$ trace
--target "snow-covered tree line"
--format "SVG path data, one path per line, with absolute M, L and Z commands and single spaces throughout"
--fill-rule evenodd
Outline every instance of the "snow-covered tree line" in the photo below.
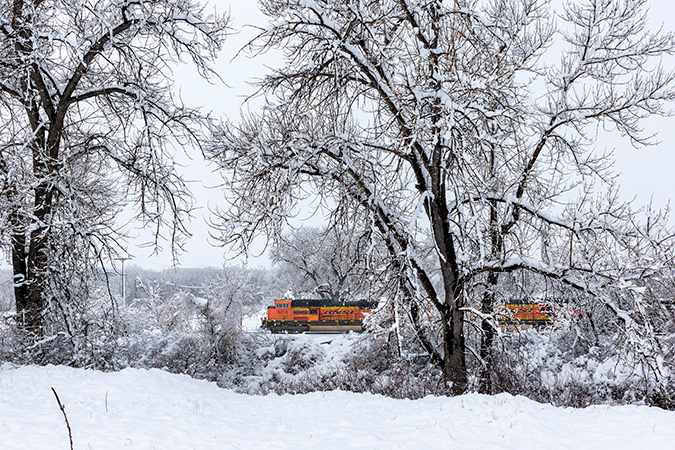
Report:
M 225 124 L 212 150 L 235 197 L 221 210 L 222 240 L 245 252 L 252 238 L 260 233 L 277 236 L 299 205 L 310 203 L 331 210 L 331 226 L 356 219 L 374 247 L 388 251 L 387 270 L 399 279 L 398 294 L 416 328 L 417 339 L 459 394 L 468 388 L 470 376 L 477 373 L 481 390 L 492 391 L 495 338 L 500 335 L 495 306 L 511 294 L 505 286 L 512 279 L 526 280 L 533 296 L 563 296 L 574 302 L 584 318 L 575 329 L 575 346 L 601 342 L 642 370 L 647 378 L 661 380 L 668 374 L 652 311 L 663 309 L 655 287 L 672 271 L 674 242 L 667 213 L 623 201 L 614 182 L 612 154 L 597 144 L 605 134 L 624 137 L 622 145 L 645 146 L 653 142 L 653 136 L 642 129 L 642 119 L 667 113 L 666 105 L 675 95 L 674 74 L 662 68 L 661 61 L 675 50 L 675 36 L 647 27 L 647 0 L 583 0 L 560 3 L 547 0 L 367 0 L 351 1 L 263 0 L 260 5 L 271 21 L 249 45 L 254 53 L 280 48 L 286 61 L 259 83 L 269 106 L 244 118 L 239 125 Z

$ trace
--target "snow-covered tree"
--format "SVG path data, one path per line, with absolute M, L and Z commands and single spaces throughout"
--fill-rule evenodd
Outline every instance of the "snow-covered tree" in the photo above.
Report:
M 624 136 L 626 142 L 638 147 L 652 143 L 652 136 L 641 129 L 642 118 L 665 114 L 664 104 L 674 98 L 674 75 L 660 67 L 660 59 L 675 50 L 674 36 L 647 28 L 647 0 L 577 0 L 560 3 L 547 0 L 261 0 L 262 9 L 272 20 L 249 45 L 256 52 L 279 47 L 287 62 L 260 82 L 269 102 L 261 113 L 244 118 L 240 126 L 226 125 L 214 150 L 230 185 L 231 209 L 222 211 L 223 240 L 245 250 L 251 238 L 259 233 L 275 234 L 309 192 L 320 196 L 328 206 L 346 198 L 389 251 L 391 271 L 401 277 L 400 294 L 419 330 L 418 338 L 458 393 L 467 389 L 467 353 L 479 359 L 481 389 L 489 391 L 493 338 L 499 332 L 495 311 L 504 277 L 522 274 L 547 289 L 558 289 L 583 302 L 584 318 L 597 308 L 619 349 L 659 373 L 659 346 L 645 310 L 645 281 L 673 262 L 673 243 L 665 212 L 635 208 L 617 195 L 611 155 L 597 144 L 604 133 Z
M 135 204 L 135 214 L 159 236 L 166 229 L 172 248 L 177 248 L 185 231 L 183 222 L 191 207 L 190 195 L 172 160 L 179 147 L 200 146 L 200 132 L 205 116 L 197 110 L 188 108 L 172 93 L 172 66 L 181 63 L 193 64 L 206 79 L 216 75 L 210 67 L 227 33 L 227 17 L 210 13 L 192 0 L 4 0 L 0 2 L 0 52 L 2 59 L 0 66 L 0 237 L 12 258 L 17 316 L 24 329 L 42 336 L 55 313 L 66 319 L 57 322 L 69 328 L 70 308 L 87 294 L 83 290 L 90 276 L 97 274 L 96 265 L 125 254 L 120 243 L 122 231 L 115 226 L 115 217 L 126 204 Z

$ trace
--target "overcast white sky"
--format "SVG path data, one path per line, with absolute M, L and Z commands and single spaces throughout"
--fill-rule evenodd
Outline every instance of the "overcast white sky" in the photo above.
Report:
M 257 1 L 215 0 L 207 0 L 203 3 L 215 5 L 218 12 L 231 11 L 233 34 L 228 37 L 224 48 L 217 62 L 216 68 L 224 83 L 216 82 L 211 84 L 200 78 L 195 70 L 188 66 L 176 69 L 176 86 L 185 103 L 191 107 L 201 107 L 206 111 L 212 111 L 214 117 L 229 117 L 236 122 L 240 115 L 240 111 L 248 106 L 243 104 L 246 98 L 255 91 L 250 82 L 265 72 L 266 59 L 248 57 L 239 51 L 256 33 L 249 24 L 264 24 L 266 20 L 264 15 L 258 10 Z M 190 181 L 189 186 L 196 198 L 196 209 L 193 214 L 194 218 L 189 225 L 192 235 L 179 258 L 179 266 L 187 267 L 221 266 L 225 263 L 240 263 L 244 261 L 240 258 L 232 261 L 224 248 L 217 247 L 217 243 L 210 239 L 207 221 L 210 215 L 209 208 L 221 203 L 222 193 L 217 186 L 222 181 L 219 175 L 203 162 L 200 155 L 194 154 L 185 169 L 185 179 Z M 129 251 L 134 257 L 130 262 L 146 268 L 161 269 L 172 267 L 172 257 L 168 245 L 164 245 L 164 251 L 159 254 L 152 254 L 151 249 L 138 247 L 136 242 L 130 242 Z M 132 229 L 131 234 L 138 233 L 138 242 L 145 242 L 149 238 L 141 231 Z M 254 265 L 267 265 L 268 261 L 265 256 L 248 262 Z
M 230 7 L 233 28 L 241 31 L 228 39 L 225 49 L 218 61 L 217 67 L 227 86 L 220 84 L 211 85 L 199 79 L 193 71 L 183 69 L 176 72 L 178 86 L 185 102 L 190 106 L 200 106 L 213 111 L 215 117 L 228 116 L 237 121 L 243 101 L 254 90 L 247 82 L 264 74 L 266 64 L 274 64 L 269 55 L 263 58 L 252 59 L 242 54 L 233 60 L 235 54 L 255 33 L 247 24 L 266 24 L 266 18 L 257 10 L 257 2 L 243 1 L 210 0 L 221 11 Z M 653 197 L 655 205 L 664 206 L 675 190 L 675 144 L 675 117 L 654 119 L 646 123 L 646 130 L 657 132 L 661 143 L 657 146 L 636 150 L 624 141 L 600 143 L 603 147 L 614 148 L 622 194 L 628 198 L 635 197 L 638 203 L 645 204 Z M 193 180 L 191 188 L 197 199 L 199 208 L 190 227 L 193 234 L 178 262 L 183 267 L 220 266 L 226 261 L 226 250 L 215 246 L 209 241 L 206 220 L 209 215 L 208 205 L 217 205 L 222 195 L 216 187 L 220 178 L 196 158 L 186 169 L 186 178 Z M 136 242 L 130 243 L 129 250 L 135 257 L 131 262 L 147 268 L 163 269 L 171 266 L 171 256 L 168 250 L 152 257 L 148 249 L 136 248 Z M 675 31 L 675 24 L 671 18 L 675 12 L 675 3 L 671 0 L 650 0 L 651 18 L 654 27 L 662 26 L 667 30 Z M 252 265 L 264 265 L 268 263 L 267 257 L 250 260 Z M 675 57 L 668 62 L 675 68 Z M 143 238 L 139 231 L 139 242 Z

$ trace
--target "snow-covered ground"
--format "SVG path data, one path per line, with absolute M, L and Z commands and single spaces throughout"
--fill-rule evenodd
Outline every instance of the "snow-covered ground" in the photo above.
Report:
M 69 449 L 69 442 L 65 422 L 51 389 L 55 389 L 65 407 L 72 431 L 75 449 L 293 449 L 504 449 L 671 449 L 675 447 L 675 413 L 653 408 L 633 406 L 614 407 L 600 406 L 578 410 L 557 408 L 510 395 L 486 396 L 474 394 L 453 398 L 427 398 L 415 401 L 405 401 L 364 394 L 330 392 L 291 396 L 247 396 L 220 389 L 214 384 L 156 370 L 127 369 L 115 374 L 63 367 L 13 367 L 6 365 L 0 369 L 0 449 Z

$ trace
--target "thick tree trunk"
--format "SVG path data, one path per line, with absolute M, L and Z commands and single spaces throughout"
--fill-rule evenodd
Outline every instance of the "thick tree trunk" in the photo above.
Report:
M 465 345 L 463 327 L 463 312 L 456 308 L 452 308 L 449 315 L 444 322 L 444 366 L 443 368 L 446 379 L 452 383 L 451 391 L 455 395 L 461 395 L 466 391 L 467 385 L 467 376 L 465 356 Z
M 487 287 L 482 299 L 481 306 L 481 311 L 484 316 L 481 322 L 481 343 L 479 352 L 481 367 L 479 382 L 479 392 L 486 394 L 493 394 L 492 376 L 493 368 L 493 358 L 492 349 L 494 338 L 494 313 L 495 293 L 498 280 L 498 274 L 494 272 L 489 272 L 487 278 Z M 499 256 L 504 242 L 500 236 L 496 201 L 493 200 L 489 202 L 490 210 L 489 226 L 491 257 L 496 260 Z M 493 146 L 490 152 L 489 166 L 489 170 L 492 176 L 496 177 L 495 158 L 495 150 Z
M 458 285 L 459 281 L 457 258 L 454 247 L 454 241 L 450 230 L 445 190 L 441 181 L 441 173 L 439 167 L 435 166 L 432 171 L 432 188 L 433 200 L 429 201 L 427 205 L 434 239 L 440 258 L 440 267 L 443 281 L 444 299 L 441 314 L 443 318 L 443 346 L 444 350 L 443 363 L 443 369 L 446 379 L 452 383 L 452 392 L 456 395 L 464 393 L 467 387 L 467 373 L 465 355 L 464 320 L 464 312 L 460 309 L 465 305 L 461 287 Z
M 496 275 L 491 273 L 488 278 L 488 290 L 484 293 L 481 306 L 481 312 L 486 316 L 490 316 L 483 319 L 481 323 L 481 332 L 480 358 L 482 364 L 479 382 L 479 393 L 492 394 L 493 387 L 492 382 L 493 361 L 492 352 L 492 347 L 494 339 L 494 326 L 492 321 L 492 316 L 494 312 L 494 302 L 495 294 L 491 289 L 496 283 Z
M 47 261 L 45 244 L 43 239 L 36 239 L 18 234 L 13 237 L 12 258 L 14 277 L 14 284 L 15 304 L 20 327 L 25 331 L 37 336 L 42 336 L 44 332 L 43 319 L 46 306 L 44 287 L 45 282 L 44 275 L 47 269 Z M 30 240 L 28 252 L 26 252 L 26 240 Z
M 17 233 L 12 236 L 12 254 L 13 276 L 15 303 L 17 319 L 21 327 L 26 330 L 34 330 L 36 325 L 35 316 L 35 310 L 32 306 L 29 300 L 29 282 L 27 270 L 27 262 L 26 239 L 25 234 Z
M 12 256 L 15 284 L 15 303 L 20 325 L 22 329 L 36 337 L 42 336 L 44 332 L 44 315 L 47 305 L 45 288 L 47 283 L 46 276 L 49 270 L 47 241 L 48 225 L 54 212 L 54 189 L 49 180 L 51 174 L 55 173 L 57 168 L 54 162 L 58 156 L 58 143 L 48 152 L 44 151 L 46 138 L 43 133 L 38 132 L 33 152 L 33 171 L 36 177 L 41 180 L 34 192 L 33 217 L 23 233 L 18 233 L 13 236 L 12 249 Z

